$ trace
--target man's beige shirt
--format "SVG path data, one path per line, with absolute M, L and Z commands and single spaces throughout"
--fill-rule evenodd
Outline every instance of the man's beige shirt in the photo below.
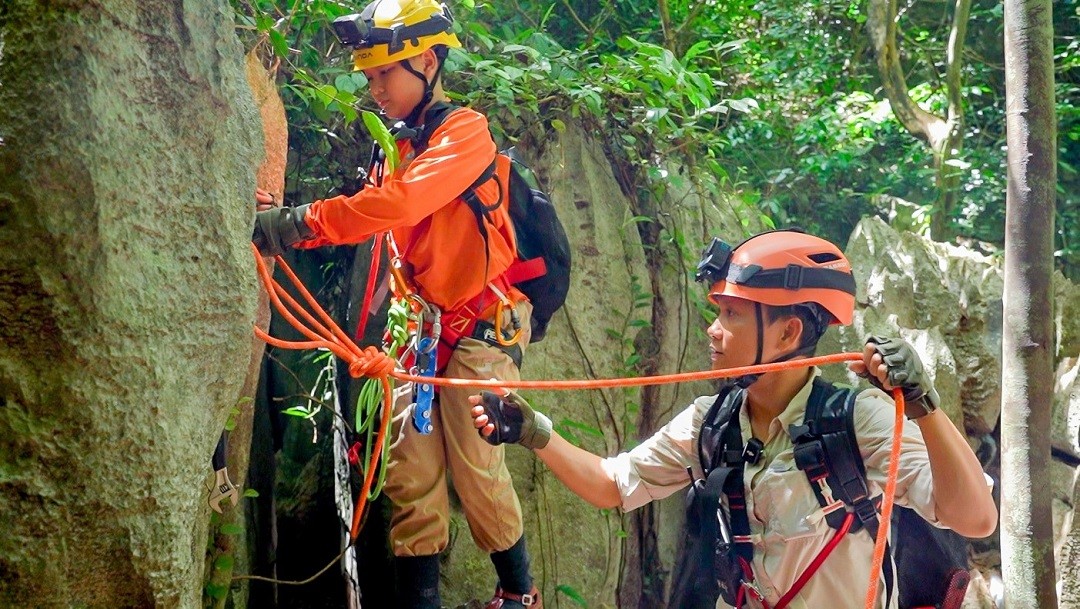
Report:
M 805 474 L 795 466 L 789 425 L 802 423 L 813 380 L 820 372 L 815 368 L 809 381 L 770 426 L 762 457 L 755 465 L 746 464 L 745 475 L 747 508 L 754 545 L 754 573 L 759 588 L 771 605 L 777 602 L 835 534 L 828 526 Z M 691 483 L 686 469 L 691 467 L 696 480 L 704 476 L 696 450 L 701 423 L 717 396 L 702 396 L 665 426 L 631 451 L 603 460 L 603 467 L 614 478 L 621 492 L 623 510 L 633 510 L 651 501 L 667 497 Z M 790 605 L 792 609 L 850 608 L 863 607 L 868 589 L 874 542 L 866 531 L 847 534 Z M 871 497 L 881 494 L 886 480 L 895 410 L 892 399 L 879 389 L 868 389 L 857 396 L 854 414 L 855 431 L 866 468 Z M 917 425 L 905 420 L 895 499 L 896 504 L 912 508 L 930 522 L 937 524 L 934 506 L 933 481 L 924 441 Z M 740 411 L 740 424 L 744 443 L 750 439 L 750 425 L 745 408 Z M 879 606 L 884 606 L 884 582 L 879 582 Z M 717 608 L 729 607 L 720 599 Z

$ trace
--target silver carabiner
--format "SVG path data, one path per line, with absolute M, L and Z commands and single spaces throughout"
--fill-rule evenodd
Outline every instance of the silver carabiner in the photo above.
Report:
M 425 317 L 432 318 L 430 335 L 433 340 L 433 345 L 437 345 L 441 334 L 441 309 L 437 306 L 429 303 L 417 294 L 410 294 L 408 298 L 416 302 L 420 308 L 417 318 L 418 328 L 423 329 Z M 419 335 L 422 330 L 418 330 L 416 338 L 417 351 L 419 352 Z

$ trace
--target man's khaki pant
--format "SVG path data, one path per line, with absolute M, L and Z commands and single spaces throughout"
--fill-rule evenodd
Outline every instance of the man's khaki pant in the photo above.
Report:
M 467 397 L 479 393 L 480 388 L 456 387 L 438 387 L 438 401 L 433 407 L 431 419 L 433 430 L 427 435 L 420 434 L 413 425 L 413 389 L 411 384 L 396 389 L 388 472 L 384 491 L 392 502 L 390 537 L 395 556 L 420 556 L 436 554 L 446 548 L 449 537 L 449 505 L 447 473 L 451 476 L 476 546 L 489 553 L 508 549 L 523 535 L 521 508 L 505 463 L 504 446 L 492 446 L 480 437 L 474 426 Z M 486 342 L 463 337 L 454 351 L 443 375 L 449 378 L 519 380 L 519 370 L 507 354 Z M 516 306 L 524 329 L 519 344 L 524 351 L 529 342 L 531 305 L 524 301 Z

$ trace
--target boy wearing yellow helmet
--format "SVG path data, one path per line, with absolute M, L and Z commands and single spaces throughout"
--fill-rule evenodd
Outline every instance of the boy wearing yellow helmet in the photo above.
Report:
M 531 304 L 504 276 L 516 256 L 515 239 L 507 208 L 508 165 L 494 162 L 497 151 L 485 116 L 469 108 L 454 109 L 426 138 L 400 138 L 397 143 L 401 164 L 391 172 L 384 162 L 375 168 L 369 184 L 352 197 L 340 196 L 294 207 L 259 210 L 252 240 L 264 256 L 281 254 L 286 248 L 359 243 L 388 230 L 401 257 L 396 287 L 416 295 L 442 318 L 436 371 L 449 377 L 518 380 L 521 357 L 531 337 L 529 324 Z M 485 443 L 473 431 L 466 388 L 442 387 L 423 435 L 414 428 L 414 388 L 406 385 L 396 396 L 386 493 L 392 502 L 390 535 L 397 575 L 397 607 L 439 609 L 439 555 L 449 540 L 449 505 L 446 475 L 450 471 L 475 543 L 490 554 L 498 577 L 495 597 L 484 607 L 491 609 L 543 606 L 530 574 L 520 505 L 505 464 L 503 448 Z M 421 133 L 447 100 L 439 78 L 449 47 L 460 47 L 447 6 L 434 0 L 375 0 L 360 13 L 335 20 L 337 37 L 353 48 L 353 66 L 367 77 L 372 98 L 387 117 L 399 121 L 398 133 Z M 481 238 L 475 216 L 461 195 L 469 189 L 487 210 Z M 273 203 L 268 193 L 256 192 L 257 205 Z M 436 333 L 429 317 L 424 332 L 431 337 Z
M 868 510 L 856 512 L 862 527 L 856 533 L 855 516 L 838 497 L 823 506 L 804 466 L 820 466 L 800 450 L 806 427 L 817 422 L 808 413 L 821 384 L 816 368 L 799 367 L 740 377 L 718 395 L 699 397 L 659 431 L 629 451 L 605 459 L 572 445 L 552 430 L 550 421 L 513 392 L 500 397 L 487 391 L 471 398 L 474 426 L 491 443 L 517 443 L 531 449 L 569 489 L 596 507 L 632 510 L 692 485 L 687 515 L 689 557 L 675 568 L 672 605 L 685 609 L 763 607 L 861 607 L 870 576 L 876 519 L 872 497 L 882 494 L 888 466 L 894 406 L 882 389 L 902 388 L 907 403 L 895 502 L 913 509 L 927 521 L 970 537 L 988 536 L 996 526 L 996 509 L 979 463 L 963 436 L 938 407 L 939 398 L 914 349 L 900 339 L 870 338 L 864 347 L 864 357 L 850 368 L 876 385 L 851 397 L 851 425 L 868 489 L 858 497 Z M 833 243 L 798 231 L 773 231 L 753 236 L 734 248 L 715 239 L 698 266 L 698 279 L 706 282 L 718 315 L 708 329 L 710 364 L 716 370 L 810 357 L 827 326 L 852 324 L 856 287 L 848 261 Z M 897 606 L 897 589 L 879 586 L 876 607 Z M 833 528 L 833 514 L 847 518 L 843 535 Z M 812 471 L 819 486 L 827 479 Z

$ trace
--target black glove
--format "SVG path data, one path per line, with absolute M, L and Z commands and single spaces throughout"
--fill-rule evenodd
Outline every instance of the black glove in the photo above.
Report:
M 490 435 L 483 438 L 490 444 L 516 443 L 531 449 L 540 449 L 548 444 L 552 430 L 552 423 L 546 416 L 533 410 L 526 401 L 511 391 L 504 399 L 489 391 L 482 391 L 481 402 L 490 423 L 496 428 Z
M 309 239 L 314 236 L 314 232 L 304 221 L 309 204 L 296 207 L 280 207 L 257 212 L 253 231 L 252 240 L 262 256 L 269 257 L 283 254 L 285 249 L 297 242 Z
M 888 383 L 892 386 L 901 388 L 905 401 L 905 413 L 909 419 L 916 419 L 932 412 L 939 407 L 940 399 L 917 353 L 911 345 L 902 339 L 872 336 L 866 340 L 881 356 L 886 366 Z M 874 374 L 867 374 L 868 378 L 872 384 L 884 390 L 883 385 Z

